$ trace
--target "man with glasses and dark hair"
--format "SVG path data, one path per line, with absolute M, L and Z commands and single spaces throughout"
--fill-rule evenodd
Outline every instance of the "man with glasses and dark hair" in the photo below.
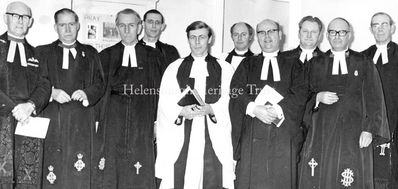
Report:
M 160 41 L 159 40 L 162 33 L 166 28 L 165 20 L 163 16 L 159 11 L 155 9 L 151 9 L 144 14 L 143 21 L 144 37 L 138 42 L 145 45 L 150 46 L 160 51 L 161 53 L 164 57 L 165 61 L 163 65 L 162 66 L 163 71 L 166 69 L 169 64 L 180 58 L 180 56 L 176 48 L 172 45 L 167 44 Z
M 237 188 L 261 189 L 265 188 L 276 189 L 280 188 L 289 189 L 295 189 L 296 185 L 297 169 L 296 165 L 298 154 L 297 143 L 293 140 L 300 132 L 301 115 L 299 107 L 302 107 L 306 100 L 305 91 L 306 93 L 303 71 L 298 69 L 298 63 L 291 61 L 287 61 L 286 57 L 279 51 L 281 44 L 282 32 L 278 23 L 272 20 L 267 19 L 260 22 L 257 26 L 257 40 L 262 50 L 261 54 L 245 58 L 236 70 L 232 79 L 230 89 L 236 91 L 240 91 L 236 97 L 231 95 L 230 106 L 230 110 L 232 126 L 232 131 L 235 160 L 238 161 L 236 169 L 237 179 Z M 261 90 L 271 91 L 273 95 L 272 94 Z
M 154 164 L 155 160 L 154 149 L 154 123 L 156 119 L 156 113 L 158 89 L 160 84 L 161 74 L 160 66 L 164 63 L 163 58 L 159 52 L 152 48 L 139 43 L 137 38 L 142 29 L 141 18 L 137 12 L 131 9 L 124 9 L 117 13 L 116 18 L 116 23 L 117 29 L 121 37 L 121 41 L 114 45 L 103 50 L 100 54 L 101 59 L 107 80 L 106 94 L 103 98 L 102 117 L 99 128 L 97 132 L 103 141 L 98 150 L 99 155 L 98 166 L 101 180 L 96 183 L 98 189 L 115 189 L 136 188 L 155 189 L 155 181 Z
M 54 41 L 53 43 L 37 47 L 37 51 L 40 62 L 48 72 L 49 78 L 52 88 L 50 103 L 44 111 L 44 115 L 51 119 L 49 128 L 44 143 L 44 153 L 43 172 L 42 179 L 43 189 L 52 188 L 58 188 L 91 189 L 91 181 L 94 177 L 92 173 L 95 164 L 92 158 L 94 154 L 93 143 L 95 136 L 95 116 L 94 107 L 103 94 L 105 87 L 102 69 L 97 51 L 91 46 L 83 44 L 77 41 L 77 37 L 80 26 L 77 14 L 71 9 L 64 8 L 57 11 L 54 15 L 54 28 L 58 35 L 58 40 Z
M 374 146 L 374 166 L 375 188 L 378 189 L 389 189 L 398 188 L 398 156 L 397 145 L 398 105 L 398 45 L 392 41 L 392 35 L 395 33 L 396 27 L 391 17 L 386 13 L 382 12 L 378 12 L 372 16 L 370 26 L 371 33 L 373 34 L 376 44 L 366 49 L 363 53 L 373 59 L 373 63 L 375 64 L 380 76 L 382 82 L 384 97 L 386 105 L 388 121 L 391 134 L 391 140 L 387 143 L 376 146 Z
M 156 161 L 156 177 L 161 179 L 160 189 L 213 189 L 234 188 L 234 182 L 235 177 L 231 138 L 231 125 L 228 112 L 229 90 L 230 80 L 234 71 L 231 65 L 210 55 L 209 51 L 213 36 L 211 29 L 207 24 L 201 21 L 195 21 L 188 26 L 186 30 L 188 42 L 192 53 L 183 59 L 179 59 L 169 65 L 162 79 L 159 96 L 157 142 L 158 155 Z M 179 103 L 183 91 L 188 89 L 188 87 L 195 90 L 204 103 Z
M 239 22 L 234 24 L 233 24 L 230 29 L 231 37 L 234 44 L 234 49 L 226 55 L 223 56 L 225 56 L 224 60 L 229 63 L 236 69 L 244 58 L 250 56 L 251 56 L 255 55 L 251 52 L 250 47 L 251 43 L 252 44 L 254 37 L 254 29 L 248 24 L 244 22 Z
M 22 123 L 29 121 L 29 117 L 38 115 L 48 103 L 51 88 L 45 72 L 41 72 L 42 66 L 35 55 L 33 47 L 26 41 L 25 36 L 32 24 L 31 9 L 25 3 L 18 2 L 12 2 L 7 6 L 4 20 L 7 25 L 7 32 L 0 36 L 0 188 L 5 189 L 20 188 L 35 189 L 40 188 L 41 181 L 42 139 L 14 135 L 17 122 Z
M 332 48 L 322 56 L 314 57 L 311 62 L 309 74 L 309 88 L 312 95 L 309 106 L 313 107 L 311 114 L 305 121 L 310 127 L 302 152 L 300 170 L 299 189 L 306 189 L 313 188 L 332 189 L 341 188 L 374 189 L 373 173 L 372 142 L 374 137 L 379 137 L 379 142 L 386 142 L 389 138 L 389 132 L 386 112 L 381 83 L 377 70 L 372 61 L 363 55 L 348 48 L 353 36 L 351 27 L 348 21 L 342 18 L 335 18 L 329 24 L 327 30 L 327 38 Z

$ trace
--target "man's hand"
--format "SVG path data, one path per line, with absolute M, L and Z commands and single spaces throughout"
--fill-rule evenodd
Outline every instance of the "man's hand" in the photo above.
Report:
M 16 105 L 12 111 L 13 116 L 14 116 L 17 121 L 22 122 L 26 121 L 33 112 L 34 110 L 34 105 L 32 103 L 28 102 L 27 103 L 23 103 Z
M 368 147 L 371 144 L 372 140 L 372 134 L 368 132 L 364 131 L 362 131 L 360 136 L 359 143 L 359 147 L 362 148 Z
M 194 105 L 192 105 L 184 106 L 179 115 L 180 115 L 186 118 L 187 119 L 192 119 L 195 117 L 208 115 L 206 114 L 213 114 L 213 112 L 212 107 L 208 104 L 206 104 L 202 106 Z
M 211 106 L 212 105 L 206 104 L 202 106 L 197 106 L 195 107 L 199 110 L 203 110 L 203 114 L 204 112 L 203 116 L 206 115 L 210 114 L 214 114 L 213 110 Z
M 64 91 L 61 89 L 57 89 L 53 88 L 52 90 L 51 97 L 56 101 L 61 104 L 68 102 L 72 101 L 71 100 L 70 96 Z
M 324 104 L 330 105 L 337 102 L 339 99 L 336 93 L 334 92 L 325 91 L 323 92 L 319 92 L 316 97 L 316 101 L 321 102 Z
M 254 108 L 253 113 L 254 115 L 263 122 L 267 124 L 271 124 L 272 122 L 273 121 L 277 119 L 277 114 L 274 108 L 270 105 L 258 105 Z
M 77 90 L 74 92 L 73 93 L 71 97 L 73 100 L 80 101 L 87 100 L 87 96 L 85 92 L 82 90 Z

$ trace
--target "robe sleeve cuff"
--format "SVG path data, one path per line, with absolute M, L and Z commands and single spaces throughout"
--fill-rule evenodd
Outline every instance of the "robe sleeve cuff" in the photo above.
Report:
M 313 108 L 313 112 L 314 112 L 318 111 L 319 107 L 319 104 L 320 102 L 316 100 L 315 104 Z
M 33 110 L 32 114 L 35 115 L 36 115 L 36 106 L 34 101 L 30 100 L 28 100 L 27 103 L 30 103 L 32 105 L 33 109 Z
M 256 105 L 254 102 L 249 102 L 246 109 L 246 114 L 252 117 L 256 117 L 255 116 L 253 112 Z
M 52 102 L 53 100 L 52 94 L 53 92 L 54 86 L 51 87 L 51 92 L 49 100 L 49 102 Z

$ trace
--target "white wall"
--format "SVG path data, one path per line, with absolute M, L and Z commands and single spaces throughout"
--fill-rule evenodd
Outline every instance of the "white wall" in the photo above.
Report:
M 208 24 L 213 30 L 215 35 L 214 44 L 212 48 L 212 54 L 217 55 L 221 54 L 222 44 L 223 14 L 223 6 L 224 0 L 160 0 L 157 6 L 158 10 L 164 15 L 167 26 L 161 37 L 161 41 L 174 45 L 175 45 L 179 52 L 181 57 L 187 56 L 190 52 L 189 46 L 187 40 L 185 30 L 188 25 L 195 21 L 201 20 Z
M 242 21 L 249 23 L 255 30 L 257 24 L 263 20 L 267 18 L 272 19 L 278 22 L 282 27 L 283 32 L 285 35 L 285 41 L 289 41 L 290 36 L 285 34 L 289 34 L 289 2 L 285 0 L 244 0 L 246 1 L 238 0 L 225 0 L 224 36 L 224 45 L 223 52 L 229 52 L 234 48 L 230 33 L 230 28 L 234 23 Z M 260 48 L 256 39 L 251 46 L 251 50 L 256 53 L 261 52 Z M 285 42 L 284 49 L 287 47 Z
M 239 21 L 244 21 L 249 23 L 255 28 L 257 23 L 266 18 L 270 18 L 280 22 L 283 27 L 286 37 L 284 49 L 295 48 L 298 44 L 297 32 L 298 28 L 297 23 L 303 16 L 310 15 L 318 16 L 323 21 L 326 26 L 330 20 L 336 17 L 343 17 L 352 23 L 354 30 L 354 40 L 351 48 L 360 51 L 375 43 L 369 29 L 370 18 L 375 12 L 382 11 L 389 13 L 397 23 L 398 19 L 398 0 L 286 0 L 158 0 L 157 9 L 163 13 L 166 19 L 167 28 L 162 35 L 161 40 L 176 46 L 182 56 L 186 56 L 190 52 L 186 37 L 185 30 L 188 25 L 194 21 L 201 20 L 209 24 L 213 29 L 215 33 L 215 42 L 211 52 L 215 55 L 224 52 L 230 51 L 234 46 L 230 37 L 229 29 L 232 24 Z M 51 42 L 58 38 L 53 28 L 53 15 L 56 10 L 66 7 L 71 8 L 71 0 L 20 0 L 31 6 L 33 11 L 34 24 L 27 37 L 30 43 L 35 46 Z M 0 15 L 4 15 L 6 5 L 13 0 L 0 0 Z M 121 2 L 125 1 L 131 4 L 145 0 L 108 0 L 111 2 Z M 325 37 L 320 49 L 325 50 L 329 49 L 329 45 Z M 1 18 L 0 25 L 0 33 L 6 32 L 6 26 Z M 255 52 L 260 52 L 258 44 L 255 40 L 251 48 Z M 398 34 L 394 34 L 393 40 L 398 43 Z M 116 14 L 114 7 L 108 6 L 113 12 L 109 14 Z M 74 2 L 85 1 L 91 0 L 74 0 Z M 130 7 L 127 4 L 124 8 Z M 98 13 L 98 10 L 91 10 Z M 138 11 L 143 14 L 143 10 Z M 157 0 L 149 0 L 152 2 Z M 86 7 L 89 9 L 94 7 Z

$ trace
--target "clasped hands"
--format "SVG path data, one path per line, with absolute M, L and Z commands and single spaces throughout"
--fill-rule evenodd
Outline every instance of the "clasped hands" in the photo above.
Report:
M 61 104 L 69 102 L 72 100 L 80 101 L 81 102 L 85 100 L 87 100 L 87 96 L 85 92 L 84 91 L 79 89 L 79 90 L 74 91 L 70 97 L 64 90 L 60 89 L 53 88 L 52 90 L 51 97 L 56 101 Z
M 271 105 L 267 105 L 269 104 L 265 105 L 256 105 L 254 109 L 253 110 L 253 114 L 261 121 L 266 124 L 270 124 L 277 119 L 278 119 L 278 114 L 275 108 Z
M 195 117 L 204 116 L 210 114 L 214 114 L 212 107 L 208 104 L 202 105 L 203 106 L 195 105 L 196 104 L 192 105 L 184 106 L 179 115 L 182 116 L 186 119 L 192 119 Z

